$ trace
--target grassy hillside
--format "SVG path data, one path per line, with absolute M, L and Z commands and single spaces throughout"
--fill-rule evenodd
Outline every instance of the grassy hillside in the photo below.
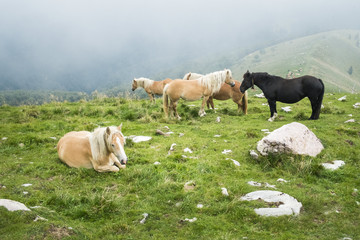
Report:
M 252 53 L 240 60 L 236 62 L 230 67 L 236 77 L 241 78 L 243 74 L 248 70 L 255 72 L 267 72 L 271 74 L 286 77 L 289 73 L 296 77 L 300 75 L 312 75 L 322 79 L 325 83 L 327 92 L 335 92 L 341 91 L 352 92 L 360 92 L 360 30 L 341 30 L 321 33 L 297 39 L 272 46 Z
M 318 121 L 305 121 L 310 115 L 310 105 L 308 99 L 292 105 L 293 112 L 286 113 L 279 110 L 285 104 L 278 104 L 280 117 L 273 124 L 266 120 L 269 116 L 268 106 L 261 105 L 267 101 L 250 97 L 248 116 L 236 112 L 237 105 L 230 101 L 215 101 L 218 113 L 208 110 L 206 117 L 198 118 L 199 102 L 181 102 L 178 106 L 182 121 L 164 120 L 160 99 L 154 106 L 146 100 L 135 100 L 120 98 L 108 98 L 72 103 L 54 103 L 38 106 L 0 106 L 0 197 L 19 201 L 30 207 L 41 206 L 29 212 L 9 212 L 0 206 L 0 239 L 192 239 L 342 239 L 346 236 L 356 240 L 360 235 L 360 195 L 356 189 L 360 189 L 359 161 L 360 151 L 360 109 L 355 109 L 351 106 L 360 100 L 360 95 L 348 95 L 345 103 L 336 100 L 342 96 L 325 94 L 323 103 L 325 107 Z M 69 131 L 92 130 L 98 126 L 118 125 L 122 122 L 124 135 L 144 135 L 153 137 L 149 142 L 135 143 L 128 141 L 125 148 L 129 161 L 126 169 L 116 173 L 99 173 L 93 170 L 69 168 L 59 161 L 55 147 L 59 138 Z M 250 157 L 249 150 L 256 149 L 256 143 L 265 135 L 260 129 L 273 130 L 293 121 L 302 122 L 319 137 L 325 148 L 317 157 L 282 155 L 263 157 L 255 160 Z M 266 206 L 262 201 L 244 202 L 239 198 L 250 192 L 268 188 L 249 186 L 248 181 L 266 182 L 297 199 L 304 205 L 299 216 L 261 217 L 255 214 L 254 208 Z M 323 169 L 319 164 L 338 159 L 345 161 L 346 165 L 337 171 L 331 172 Z M 165 131 L 165 125 L 173 132 L 169 137 L 155 135 L 156 128 Z M 192 189 L 184 189 L 184 184 L 192 180 Z M 144 213 L 150 214 L 144 224 L 140 223 Z M 175 150 L 168 155 L 169 147 L 176 142 Z M 221 187 L 227 188 L 229 196 L 222 195 Z M 354 118 L 356 123 L 343 123 L 350 118 Z M 238 160 L 240 167 L 235 166 L 230 159 Z M 284 183 L 276 182 L 279 177 L 290 182 Z M 34 222 L 37 215 L 47 219 Z M 194 153 L 184 153 L 184 148 L 190 148 Z M 233 151 L 226 155 L 221 152 L 226 149 Z M 183 220 L 196 218 L 195 223 Z M 215 120 L 218 116 L 222 117 L 219 124 Z M 30 187 L 22 187 L 26 183 L 32 183 Z M 197 208 L 197 204 L 203 204 L 203 208 Z M 153 165 L 157 160 L 161 165 Z

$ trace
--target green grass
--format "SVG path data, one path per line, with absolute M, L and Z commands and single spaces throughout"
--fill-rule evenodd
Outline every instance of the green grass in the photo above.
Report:
M 359 159 L 360 153 L 360 110 L 352 107 L 355 102 L 360 102 L 360 95 L 348 95 L 346 103 L 337 101 L 342 95 L 326 94 L 323 101 L 324 109 L 318 121 L 305 120 L 310 116 L 310 103 L 306 99 L 292 106 L 293 111 L 287 114 L 279 109 L 287 104 L 278 104 L 279 119 L 272 123 L 268 122 L 269 112 L 268 106 L 262 106 L 267 100 L 250 97 L 248 116 L 237 112 L 237 107 L 232 101 L 215 101 L 216 113 L 211 110 L 202 118 L 196 116 L 201 102 L 179 102 L 178 109 L 183 120 L 164 120 L 161 99 L 151 105 L 148 100 L 135 100 L 120 98 L 110 98 L 72 103 L 54 103 L 37 106 L 0 106 L 0 139 L 8 137 L 0 142 L 0 187 L 0 197 L 20 201 L 29 207 L 42 206 L 29 212 L 9 212 L 0 206 L 0 239 L 244 239 L 341 239 L 345 237 L 358 238 L 360 234 L 360 197 L 354 189 L 360 189 Z M 124 135 L 147 135 L 153 138 L 150 142 L 134 143 L 129 141 L 125 148 L 129 161 L 126 169 L 116 173 L 99 173 L 93 170 L 70 168 L 59 161 L 55 147 L 59 138 L 67 132 L 75 130 L 92 130 L 98 126 L 118 125 L 122 122 Z M 266 128 L 271 131 L 293 121 L 302 122 L 319 137 L 326 148 L 316 157 L 277 155 L 252 159 L 248 151 L 256 148 L 256 144 L 265 134 L 260 131 Z M 242 202 L 240 197 L 250 192 L 264 188 L 251 186 L 246 183 L 252 180 L 276 185 L 278 191 L 282 191 L 298 199 L 304 205 L 299 216 L 267 217 L 257 216 L 253 209 L 265 205 L 260 202 Z M 339 159 L 347 164 L 337 171 L 329 172 L 320 167 L 320 163 Z M 170 137 L 155 135 L 156 128 L 165 131 L 166 125 L 174 132 Z M 186 191 L 183 185 L 190 180 L 195 183 L 194 189 Z M 230 193 L 228 197 L 221 195 L 221 187 L 226 187 Z M 149 214 L 145 224 L 139 224 L 143 213 Z M 172 143 L 176 143 L 175 150 L 168 155 L 168 151 Z M 238 168 L 228 158 L 237 160 L 242 165 Z M 49 220 L 33 222 L 37 215 Z M 281 184 L 275 180 L 283 178 L 291 182 Z M 182 221 L 194 217 L 198 220 L 192 223 Z M 185 147 L 189 147 L 194 153 L 183 153 Z M 225 155 L 221 153 L 225 149 L 231 149 L 232 153 Z M 357 122 L 344 124 L 349 118 L 354 118 Z M 31 187 L 21 187 L 25 183 L 33 183 Z M 201 210 L 195 206 L 200 203 L 205 206 Z M 220 124 L 215 121 L 217 116 L 221 117 Z M 157 160 L 162 165 L 153 165 Z

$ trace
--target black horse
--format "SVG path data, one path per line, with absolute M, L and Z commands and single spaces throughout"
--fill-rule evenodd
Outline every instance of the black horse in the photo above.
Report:
M 315 120 L 319 118 L 324 92 L 324 85 L 322 80 L 308 75 L 293 79 L 286 79 L 276 76 L 269 75 L 268 73 L 250 73 L 248 70 L 243 77 L 244 79 L 241 84 L 240 90 L 243 94 L 250 87 L 254 88 L 254 85 L 258 86 L 263 92 L 268 101 L 271 114 L 269 121 L 273 121 L 277 115 L 276 104 L 276 100 L 285 103 L 295 103 L 306 97 L 308 97 L 311 103 L 312 109 L 310 120 Z

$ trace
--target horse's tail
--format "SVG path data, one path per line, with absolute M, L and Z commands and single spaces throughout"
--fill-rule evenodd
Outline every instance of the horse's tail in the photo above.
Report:
M 322 103 L 324 93 L 325 89 L 325 87 L 322 80 L 320 79 L 318 79 L 322 86 L 322 88 L 317 100 L 315 109 L 314 118 L 314 119 L 318 119 L 320 114 Z
M 168 118 L 168 113 L 169 107 L 168 100 L 168 96 L 166 92 L 169 85 L 170 84 L 166 84 L 163 90 L 163 109 L 165 114 L 165 118 Z
M 242 98 L 242 110 L 245 115 L 247 114 L 248 102 L 248 94 L 246 90 Z

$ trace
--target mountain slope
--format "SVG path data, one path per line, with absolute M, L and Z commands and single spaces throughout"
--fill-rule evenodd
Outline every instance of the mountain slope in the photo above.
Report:
M 360 30 L 339 30 L 329 32 L 321 33 L 285 42 L 253 52 L 231 66 L 234 76 L 240 79 L 244 73 L 248 70 L 252 72 L 268 72 L 269 74 L 278 75 L 284 77 L 296 77 L 302 75 L 312 75 L 322 79 L 326 86 L 326 91 L 335 91 L 360 92 Z

